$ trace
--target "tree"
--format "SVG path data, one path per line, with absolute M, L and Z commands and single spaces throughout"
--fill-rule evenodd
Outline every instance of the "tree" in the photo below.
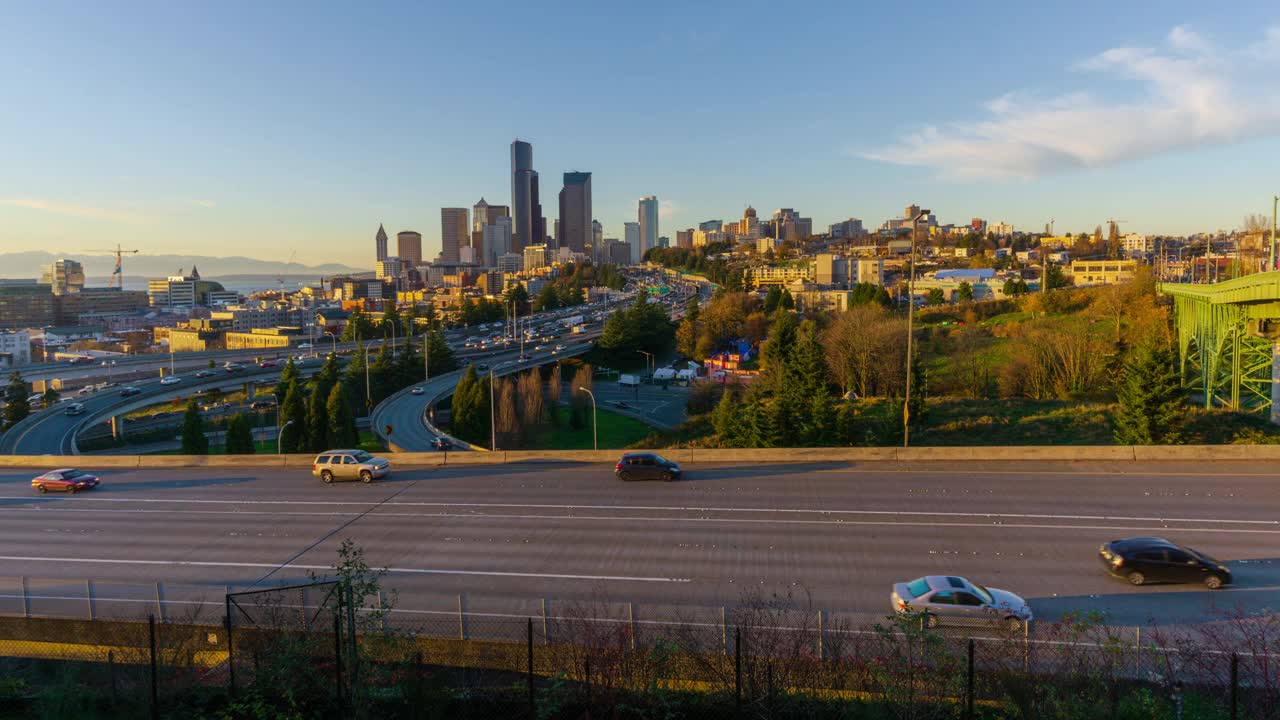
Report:
M 765 313 L 771 315 L 778 307 L 782 298 L 781 287 L 777 285 L 771 285 L 766 294 L 763 308 Z
M 1175 444 L 1181 441 L 1177 428 L 1183 413 L 1183 395 L 1173 353 L 1165 346 L 1154 343 L 1147 343 L 1135 349 L 1126 363 L 1120 385 L 1117 392 L 1118 407 L 1115 415 L 1113 436 L 1117 444 L 1126 445 Z
M 443 335 L 437 327 L 428 334 L 427 351 L 428 355 L 425 360 L 426 368 L 431 374 L 438 374 L 455 371 L 458 366 L 454 353 L 445 340 Z
M 1026 294 L 1029 290 L 1027 282 L 1020 278 L 1011 278 L 1006 280 L 1003 286 L 1003 292 L 1005 296 L 1014 297 Z
M 329 429 L 329 415 L 327 401 L 330 393 L 335 390 L 342 391 L 341 385 L 336 382 L 330 384 L 326 387 L 317 381 L 307 400 L 306 448 L 311 452 L 320 453 L 330 448 L 340 446 L 333 442 Z
M 273 393 L 278 404 L 282 401 L 290 383 L 296 381 L 301 377 L 293 357 L 289 357 L 281 373 L 280 379 L 274 389 Z
M 905 319 L 877 306 L 854 306 L 845 312 L 836 314 L 821 338 L 828 367 L 844 395 L 851 393 L 860 398 L 897 395 L 902 391 L 907 326 Z
M 1055 263 L 1050 263 L 1046 266 L 1043 281 L 1043 287 L 1048 290 L 1052 290 L 1064 287 L 1066 287 L 1068 283 L 1061 267 Z
M 401 317 L 394 300 L 386 300 L 383 313 L 379 325 L 380 335 L 385 338 L 391 338 L 393 333 L 393 328 L 398 328 L 401 324 Z
M 307 434 L 308 430 L 308 420 L 303 390 L 298 382 L 294 380 L 287 389 L 280 413 L 280 431 L 283 435 L 279 442 L 282 452 L 288 453 L 296 453 L 303 452 L 309 445 Z M 288 429 L 284 427 L 292 422 Z
M 503 302 L 506 306 L 515 303 L 516 313 L 518 317 L 528 315 L 530 310 L 530 301 L 527 289 L 522 283 L 513 283 L 507 287 L 503 295 Z
M 183 455 L 203 455 L 208 454 L 209 442 L 204 430 L 203 418 L 199 407 L 194 396 L 188 400 L 183 420 L 181 439 L 181 450 Z
M 782 288 L 781 298 L 779 303 L 779 307 L 786 310 L 794 310 L 795 305 L 794 300 L 788 289 Z
M 327 437 L 334 447 L 355 447 L 359 442 L 359 436 L 356 428 L 354 415 L 346 401 L 345 396 L 340 386 L 334 384 L 325 402 L 327 421 Z
M 225 433 L 224 448 L 225 454 L 254 454 L 256 449 L 248 419 L 244 414 L 235 414 L 227 423 Z
M 926 294 L 926 303 L 931 306 L 942 305 L 945 301 L 945 295 L 942 289 L 938 288 L 931 288 Z
M 9 375 L 9 380 L 5 390 L 4 427 L 9 428 L 30 414 L 30 407 L 28 401 L 28 386 L 19 373 L 14 372 Z
M 712 422 L 716 432 L 724 445 L 732 446 L 740 441 L 740 413 L 741 407 L 732 390 L 726 389 L 712 413 Z
M 558 422 L 558 415 L 557 410 L 562 398 L 563 390 L 562 369 L 560 363 L 552 364 L 547 386 L 547 406 L 550 419 L 554 422 Z
M 974 293 L 972 285 L 967 281 L 962 281 L 958 287 L 957 292 L 957 299 L 961 302 L 969 302 L 974 300 Z
M 51 408 L 59 402 L 60 398 L 60 392 L 51 385 L 49 385 L 44 392 L 41 397 L 42 406 L 45 408 Z
M 490 391 L 488 379 L 479 377 L 473 366 L 469 365 L 456 388 L 451 403 L 451 423 L 453 434 L 474 444 L 488 445 L 490 441 Z
M 351 360 L 347 365 L 341 380 L 349 404 L 354 408 L 364 408 L 366 404 L 366 380 L 365 367 L 367 360 L 363 344 L 360 344 Z
M 907 402 L 907 424 L 912 428 L 918 427 L 926 417 L 928 388 L 927 375 L 919 354 L 912 358 L 911 371 L 911 387 L 910 396 Z

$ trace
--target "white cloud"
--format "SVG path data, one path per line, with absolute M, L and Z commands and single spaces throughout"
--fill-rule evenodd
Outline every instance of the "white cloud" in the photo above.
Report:
M 669 219 L 673 217 L 680 211 L 680 207 L 670 201 L 662 200 L 659 204 L 659 219 Z
M 37 210 L 67 216 L 140 225 L 153 223 L 152 218 L 132 212 L 87 206 L 50 200 L 33 198 L 14 198 L 3 200 L 3 204 L 26 209 Z
M 894 164 L 931 167 L 947 178 L 1030 178 L 1083 168 L 1099 167 L 1196 146 L 1222 144 L 1280 133 L 1280 28 L 1269 29 L 1266 40 L 1235 53 L 1220 53 L 1206 39 L 1182 25 L 1171 30 L 1163 48 L 1122 47 L 1110 49 L 1080 63 L 1077 67 L 1113 81 L 1117 78 L 1139 83 L 1144 90 L 1121 102 L 1081 91 L 1047 97 L 1012 92 L 986 103 L 987 119 L 924 127 L 905 135 L 889 146 L 858 154 L 864 157 Z
M 215 200 L 201 199 L 194 199 L 190 201 L 195 205 L 205 208 L 216 208 L 217 204 Z

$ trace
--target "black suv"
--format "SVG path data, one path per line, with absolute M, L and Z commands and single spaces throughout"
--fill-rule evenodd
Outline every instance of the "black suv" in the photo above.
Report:
M 638 480 L 655 480 L 672 481 L 680 479 L 682 471 L 678 464 L 653 453 L 629 453 L 622 456 L 615 468 L 615 476 L 623 481 Z
M 1231 573 L 1222 563 L 1196 550 L 1156 537 L 1139 537 L 1112 541 L 1103 545 L 1099 552 L 1100 560 L 1111 575 L 1124 579 L 1136 586 L 1152 581 L 1182 583 L 1194 582 L 1203 584 L 1210 589 L 1217 589 L 1232 582 Z

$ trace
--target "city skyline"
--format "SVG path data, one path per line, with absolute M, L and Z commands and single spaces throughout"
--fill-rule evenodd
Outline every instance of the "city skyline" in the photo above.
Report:
M 832 61 L 829 53 L 710 52 L 737 22 L 726 6 L 698 8 L 659 4 L 650 20 L 593 8 L 562 29 L 563 16 L 505 4 L 500 12 L 546 38 L 516 70 L 503 28 L 480 56 L 453 37 L 430 62 L 396 50 L 346 66 L 346 52 L 298 60 L 279 49 L 301 40 L 355 48 L 372 37 L 389 44 L 422 23 L 442 21 L 462 10 L 400 7 L 362 23 L 334 11 L 318 11 L 301 22 L 283 7 L 262 10 L 265 22 L 246 26 L 235 11 L 131 7 L 117 12 L 84 3 L 64 16 L 19 8 L 0 32 L 0 59 L 28 70 L 5 81 L 5 98 L 26 111 L 0 118 L 6 172 L 0 180 L 0 245 L 8 252 L 55 248 L 70 255 L 120 242 L 154 253 L 218 251 L 284 261 L 292 252 L 368 267 L 370 227 L 422 232 L 424 260 L 439 254 L 441 208 L 467 208 L 480 196 L 512 207 L 509 144 L 517 137 L 539 147 L 532 171 L 553 179 L 579 168 L 593 173 L 592 206 L 606 237 L 622 237 L 640 196 L 656 195 L 666 236 L 711 219 L 732 220 L 749 204 L 766 213 L 789 206 L 813 220 L 815 231 L 854 216 L 872 229 L 913 201 L 930 207 L 943 222 L 962 223 L 975 216 L 1036 231 L 1053 219 L 1058 230 L 1086 231 L 1114 216 L 1139 233 L 1174 235 L 1238 227 L 1244 214 L 1264 211 L 1275 189 L 1258 160 L 1279 151 L 1280 109 L 1272 98 L 1280 73 L 1280 15 L 1261 2 L 1240 4 L 1228 21 L 1193 3 L 1166 3 L 1157 14 L 1087 2 L 1083 8 L 937 9 L 914 26 L 933 46 L 911 61 L 868 64 L 862 59 L 889 52 L 902 38 L 884 29 L 904 20 L 887 10 L 818 5 L 796 14 L 795 37 L 841 26 L 858 29 L 857 42 Z M 562 33 L 612 27 L 589 42 L 601 61 L 574 68 L 552 50 Z M 630 90 L 609 80 L 653 64 L 645 113 L 613 109 Z M 537 97 L 552 82 L 573 84 L 594 99 L 570 113 Z M 461 79 L 469 62 L 493 80 L 486 97 L 476 97 Z M 557 214 L 547 185 L 538 199 L 548 223 Z M 159 41 L 144 18 L 174 32 Z M 1044 26 L 1070 42 L 1043 43 Z

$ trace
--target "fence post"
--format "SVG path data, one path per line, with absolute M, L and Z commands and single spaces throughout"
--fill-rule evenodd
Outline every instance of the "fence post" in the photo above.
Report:
M 117 703 L 117 687 L 114 650 L 108 650 L 108 667 L 110 687 L 110 700 L 113 708 Z
M 628 602 L 628 617 L 630 632 L 630 641 L 631 649 L 635 651 L 636 645 L 636 627 L 634 613 L 634 602 Z
M 968 638 L 967 659 L 966 702 L 966 720 L 973 720 L 974 715 L 975 695 L 975 642 L 973 638 Z
M 767 707 L 768 718 L 772 718 L 774 713 L 774 695 L 773 672 L 772 662 L 767 664 L 766 671 Z
M 381 629 L 384 634 L 388 631 L 388 612 L 384 592 L 379 589 L 377 594 L 379 606 L 379 610 Z
M 1238 716 L 1238 689 L 1239 685 L 1238 678 L 1238 653 L 1233 653 L 1231 657 L 1230 674 L 1231 687 L 1230 690 L 1230 716 L 1231 720 L 1237 720 Z
M 544 596 L 541 600 L 542 624 L 542 630 L 544 645 L 549 645 L 548 623 L 547 604 L 546 599 Z
M 301 589 L 300 616 L 300 627 L 305 632 L 309 630 L 308 595 L 308 590 L 305 586 Z
M 532 618 L 527 618 L 527 677 L 529 709 L 531 718 L 537 718 L 535 694 L 534 673 L 533 638 L 533 622 Z
M 817 612 L 818 631 L 817 636 L 817 656 L 820 661 L 824 659 L 824 635 L 823 612 L 820 608 Z
M 346 607 L 350 652 L 348 660 L 349 669 L 348 673 L 351 684 L 351 690 L 349 694 L 354 704 L 358 700 L 357 693 L 359 686 L 359 677 L 360 667 L 358 655 L 356 613 L 353 588 L 349 584 L 347 588 Z
M 149 633 L 149 655 L 150 677 L 150 707 L 152 720 L 159 720 L 158 686 L 157 669 L 157 649 L 155 619 L 154 615 L 148 615 Z
M 157 611 L 156 615 L 160 618 L 160 622 L 164 623 L 166 620 L 162 595 L 161 582 L 157 579 L 155 582 L 155 595 Z
M 22 609 L 24 618 L 30 618 L 30 605 L 28 589 L 28 582 L 26 576 L 21 576 L 19 580 L 20 589 L 22 600 Z
M 337 704 L 340 718 L 343 714 L 344 707 L 343 694 L 342 663 L 341 613 L 341 597 L 339 596 L 338 612 L 334 614 L 333 630 L 334 634 L 335 684 Z
M 721 606 L 721 611 L 722 646 L 722 655 L 727 656 L 727 614 L 725 606 Z
M 465 632 L 465 628 L 463 610 L 463 602 L 462 595 L 460 592 L 457 596 L 458 625 L 459 639 L 462 640 L 466 640 Z
M 96 619 L 93 599 L 92 584 L 91 579 L 86 579 L 86 595 L 88 610 L 88 617 L 91 622 Z
M 232 600 L 229 591 L 225 597 L 225 609 L 224 624 L 226 629 L 228 658 L 228 674 L 229 692 L 232 697 L 236 696 L 235 662 L 233 632 L 233 621 L 231 611 Z
M 735 628 L 735 706 L 740 717 L 742 705 L 741 676 L 741 628 Z
M 587 712 L 590 712 L 592 697 L 592 679 L 590 665 L 590 660 L 589 655 L 584 657 L 584 670 Z

